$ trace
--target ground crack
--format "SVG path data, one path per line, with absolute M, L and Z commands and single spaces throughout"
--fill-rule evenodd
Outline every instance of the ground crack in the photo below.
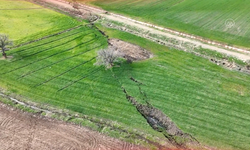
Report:
M 162 133 L 172 144 L 179 148 L 183 148 L 188 149 L 187 144 L 191 144 L 200 145 L 199 141 L 195 139 L 191 134 L 185 133 L 180 129 L 177 126 L 170 118 L 161 111 L 158 109 L 154 107 L 147 101 L 146 100 L 146 105 L 138 103 L 134 97 L 128 94 L 127 90 L 122 86 L 121 87 L 126 96 L 126 98 L 132 105 L 136 107 L 137 111 L 146 119 L 148 124 L 155 130 Z M 138 83 L 139 88 L 141 95 L 142 93 L 140 85 L 144 83 L 142 83 L 132 77 L 130 79 L 136 83 Z

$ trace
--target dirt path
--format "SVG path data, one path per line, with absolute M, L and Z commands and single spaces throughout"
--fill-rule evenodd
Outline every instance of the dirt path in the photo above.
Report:
M 81 4 L 81 9 L 90 11 L 110 20 L 112 20 L 129 25 L 143 30 L 148 31 L 155 34 L 162 35 L 167 37 L 176 39 L 181 41 L 186 42 L 192 43 L 203 48 L 208 49 L 232 56 L 244 61 L 250 60 L 250 52 L 246 50 L 241 49 L 227 46 L 223 46 L 226 48 L 221 48 L 213 45 L 219 45 L 213 42 L 207 41 L 208 42 L 207 44 L 197 40 L 190 38 L 184 37 L 183 38 L 184 34 L 177 32 L 175 33 L 179 33 L 182 36 L 179 36 L 175 34 L 171 34 L 164 31 L 170 31 L 170 30 L 149 24 L 138 21 L 119 15 L 112 13 L 107 14 L 105 13 L 106 11 L 92 7 L 84 5 Z M 72 8 L 72 6 L 67 2 L 60 0 L 42 0 L 44 1 L 55 4 L 62 7 L 68 8 Z M 227 50 L 230 49 L 232 50 Z
M 137 146 L 130 144 L 102 135 L 101 134 L 82 127 L 53 120 L 47 118 L 43 118 L 26 113 L 21 112 L 20 110 L 16 110 L 5 105 L 0 103 L 0 150 L 11 149 L 20 149 L 18 150 L 27 149 L 44 149 L 42 150 L 50 149 L 67 150 L 71 149 L 78 150 L 103 150 L 107 149 L 122 150 L 136 150 L 143 149 Z

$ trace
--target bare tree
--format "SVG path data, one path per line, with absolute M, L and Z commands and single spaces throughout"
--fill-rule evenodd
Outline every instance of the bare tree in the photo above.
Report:
M 114 66 L 114 63 L 119 61 L 119 58 L 122 58 L 123 56 L 124 55 L 116 50 L 115 49 L 115 48 L 110 46 L 106 49 L 103 49 L 97 52 L 98 56 L 97 57 L 97 63 L 96 61 L 95 65 L 103 65 L 107 68 L 110 68 Z
M 12 46 L 13 44 L 13 42 L 9 39 L 7 35 L 3 34 L 0 34 L 0 47 L 2 54 L 6 60 L 7 57 L 6 52 L 7 51 L 9 50 L 9 46 Z

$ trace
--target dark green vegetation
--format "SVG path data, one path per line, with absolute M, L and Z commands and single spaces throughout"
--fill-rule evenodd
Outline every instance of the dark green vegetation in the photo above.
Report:
M 141 20 L 146 21 L 166 27 L 200 36 L 211 39 L 228 43 L 231 45 L 237 45 L 241 46 L 250 47 L 250 23 L 249 25 L 250 17 L 249 19 L 250 11 L 249 13 L 250 3 L 245 0 L 209 0 L 205 1 L 195 0 L 129 0 L 95 0 L 92 4 L 99 6 L 105 9 L 132 17 Z M 231 27 L 230 23 L 234 21 L 235 25 Z M 227 24 L 232 28 L 228 28 L 226 24 Z

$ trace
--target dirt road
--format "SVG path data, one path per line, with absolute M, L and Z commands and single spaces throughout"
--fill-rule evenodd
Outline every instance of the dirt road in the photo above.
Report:
M 161 27 L 154 26 L 154 28 L 150 27 L 152 25 L 138 21 L 122 16 L 112 13 L 107 14 L 105 13 L 106 11 L 92 7 L 81 4 L 80 10 L 86 11 L 87 10 L 99 15 L 110 20 L 112 20 L 135 27 L 139 29 L 143 29 L 144 31 L 148 31 L 152 33 L 165 36 L 169 38 L 173 38 L 178 40 L 180 41 L 192 43 L 205 49 L 209 49 L 215 51 L 228 55 L 232 56 L 244 61 L 250 60 L 250 52 L 246 50 L 241 49 L 227 46 L 223 46 L 227 48 L 221 48 L 213 45 L 211 45 L 215 43 L 204 43 L 200 41 L 191 38 L 183 37 L 184 34 L 181 34 L 182 36 L 175 35 L 165 31 L 166 29 L 168 32 L 168 29 L 162 28 L 164 30 L 159 30 L 155 28 L 159 28 Z M 72 7 L 69 3 L 62 0 L 42 0 L 44 1 L 58 6 L 72 9 Z
M 32 149 L 41 150 L 53 149 L 54 150 L 100 150 L 98 149 L 104 150 L 108 149 L 121 150 L 136 150 L 143 149 L 138 146 L 136 146 L 102 135 L 101 134 L 82 127 L 53 120 L 47 118 L 43 118 L 26 113 L 24 113 L 19 110 L 15 110 L 1 103 L 0 104 L 0 149 L 3 150 L 11 149 L 26 150 Z

